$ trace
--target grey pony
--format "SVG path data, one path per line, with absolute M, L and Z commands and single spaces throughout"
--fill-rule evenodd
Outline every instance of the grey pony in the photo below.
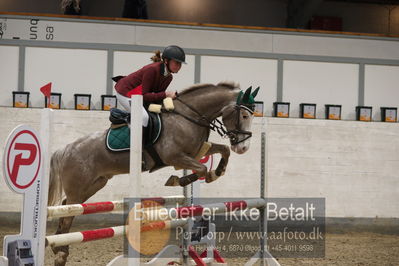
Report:
M 215 172 L 208 171 L 207 167 L 198 162 L 195 158 L 203 143 L 208 139 L 210 132 L 209 127 L 202 126 L 184 117 L 189 117 L 202 123 L 213 120 L 221 116 L 224 125 L 228 131 L 235 132 L 234 136 L 235 140 L 231 142 L 231 150 L 241 155 L 249 149 L 250 139 L 240 132 L 249 132 L 252 124 L 253 114 L 249 108 L 237 108 L 237 99 L 241 98 L 243 93 L 237 85 L 230 83 L 220 83 L 216 85 L 210 84 L 195 85 L 179 93 L 179 101 L 174 100 L 175 110 L 185 116 L 167 112 L 162 113 L 163 129 L 161 136 L 154 146 L 165 165 L 194 171 L 198 176 L 189 175 L 189 183 L 196 180 L 200 176 L 205 176 L 206 182 L 212 182 L 225 173 L 230 154 L 229 146 L 213 143 L 206 155 L 220 153 L 222 157 Z M 107 131 L 101 131 L 78 139 L 64 148 L 56 151 L 51 159 L 49 199 L 49 205 L 60 203 L 63 192 L 65 196 L 61 204 L 74 204 L 83 203 L 106 185 L 108 180 L 116 175 L 129 173 L 129 152 L 111 152 L 105 146 L 105 139 Z M 55 256 L 55 265 L 65 265 L 69 254 L 69 246 L 52 247 Z M 72 224 L 74 217 L 59 218 L 59 223 L 56 234 L 68 233 Z M 143 152 L 143 158 L 146 163 L 146 171 L 154 166 L 154 162 L 147 152 Z M 193 109 L 203 116 L 205 120 L 200 118 Z M 247 89 L 245 97 L 250 96 Z M 176 180 L 182 180 L 188 176 Z M 256 93 L 250 97 L 255 97 Z

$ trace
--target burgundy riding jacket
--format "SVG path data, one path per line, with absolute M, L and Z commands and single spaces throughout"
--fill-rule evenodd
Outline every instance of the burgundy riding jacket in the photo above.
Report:
M 115 88 L 118 93 L 124 96 L 128 96 L 135 89 L 141 85 L 142 89 L 143 99 L 144 103 L 160 103 L 166 96 L 165 91 L 171 82 L 173 78 L 172 74 L 168 73 L 167 75 L 164 75 L 165 71 L 165 65 L 161 62 L 157 62 L 145 66 L 139 70 L 126 76 L 122 78 L 116 83 Z

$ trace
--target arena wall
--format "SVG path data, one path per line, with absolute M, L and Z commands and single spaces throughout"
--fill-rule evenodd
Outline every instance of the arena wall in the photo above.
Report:
M 373 36 L 251 29 L 128 21 L 7 15 L 1 14 L 0 21 L 2 34 L 0 40 L 0 139 L 5 140 L 10 131 L 19 124 L 27 124 L 39 129 L 40 110 L 44 105 L 44 98 L 38 88 L 49 82 L 53 82 L 53 91 L 62 93 L 62 110 L 54 112 L 54 138 L 52 142 L 52 152 L 82 136 L 108 127 L 107 112 L 101 111 L 101 94 L 114 94 L 111 76 L 128 74 L 147 63 L 153 51 L 171 44 L 181 45 L 186 50 L 188 64 L 175 76 L 170 89 L 179 91 L 195 83 L 217 83 L 221 81 L 235 81 L 244 89 L 250 86 L 261 87 L 257 100 L 264 102 L 264 118 L 255 118 L 251 151 L 244 155 L 232 154 L 227 174 L 213 184 L 203 185 L 203 197 L 259 197 L 261 120 L 265 118 L 267 133 L 267 191 L 269 197 L 321 197 L 326 199 L 326 216 L 341 219 L 365 219 L 373 222 L 375 218 L 397 219 L 399 211 L 397 201 L 398 192 L 399 144 L 397 123 L 355 122 L 355 107 L 359 105 L 373 106 L 373 121 L 380 121 L 380 107 L 398 107 L 399 92 L 396 88 L 399 81 L 399 39 Z M 163 196 L 181 194 L 182 188 L 167 188 L 162 185 L 170 175 L 176 173 L 172 168 L 166 168 L 152 174 L 144 173 L 142 184 L 143 196 Z M 105 188 L 93 197 L 90 201 L 116 200 L 127 196 L 128 175 L 113 177 Z M 12 193 L 0 177 L 0 217 L 6 217 L 19 212 L 22 200 L 20 196 Z M 12 91 L 30 91 L 30 109 L 12 109 Z M 74 111 L 74 93 L 88 93 L 92 95 L 92 111 Z M 273 104 L 277 101 L 291 102 L 290 119 L 272 118 Z M 299 119 L 299 103 L 317 103 L 316 120 Z M 342 121 L 325 120 L 324 104 L 342 104 Z M 211 135 L 211 141 L 228 143 L 215 135 Z M 1 156 L 5 142 L 1 141 Z
M 165 24 L 152 22 L 112 21 L 93 19 L 77 19 L 36 16 L 3 15 L 0 18 L 3 34 L 0 40 L 0 56 L 6 60 L 0 60 L 0 71 L 6 78 L 0 79 L 0 106 L 12 106 L 12 91 L 30 91 L 30 103 L 32 107 L 44 107 L 44 97 L 37 89 L 49 82 L 53 82 L 53 91 L 62 93 L 62 108 L 74 109 L 73 93 L 88 93 L 92 95 L 92 108 L 96 110 L 101 108 L 101 94 L 113 94 L 113 83 L 110 78 L 115 75 L 125 75 L 148 63 L 153 50 L 162 48 L 171 44 L 177 44 L 185 48 L 188 55 L 188 62 L 174 79 L 170 89 L 179 91 L 195 83 L 215 83 L 227 80 L 238 82 L 243 89 L 250 86 L 261 87 L 258 100 L 264 102 L 264 114 L 270 117 L 274 101 L 291 102 L 291 117 L 299 117 L 299 103 L 317 103 L 317 118 L 324 118 L 324 104 L 342 104 L 342 118 L 346 120 L 355 120 L 355 106 L 360 105 L 369 105 L 373 107 L 373 119 L 380 120 L 380 107 L 398 107 L 399 91 L 395 89 L 398 82 L 399 70 L 399 40 L 395 38 L 322 33 L 212 27 Z
M 258 197 L 260 190 L 259 182 L 260 174 L 260 134 L 265 120 L 267 144 L 267 196 L 272 197 L 321 197 L 326 199 L 326 216 L 341 218 L 399 218 L 399 206 L 396 202 L 399 191 L 399 181 L 397 173 L 399 172 L 399 129 L 396 123 L 367 122 L 273 118 L 255 118 L 253 129 L 254 134 L 249 151 L 243 155 L 232 154 L 226 175 L 211 184 L 202 184 L 202 197 L 230 197 L 235 198 Z M 86 111 L 60 110 L 54 112 L 54 137 L 51 141 L 51 151 L 59 149 L 78 138 L 99 130 L 105 130 L 109 125 L 106 111 Z M 10 131 L 19 124 L 27 124 L 39 130 L 40 108 L 22 109 L 0 107 L 0 139 L 5 140 Z M 145 173 L 142 178 L 142 197 L 175 195 L 182 193 L 182 189 L 162 186 L 169 176 L 177 173 L 170 166 L 151 174 Z M 111 179 L 106 187 L 95 195 L 90 201 L 118 200 L 128 195 L 128 175 L 120 175 Z M 22 197 L 10 191 L 5 183 L 1 171 L 0 186 L 0 213 L 18 212 L 21 207 Z M 211 135 L 211 141 L 228 143 L 217 135 Z M 3 140 L 0 153 L 2 158 L 5 144 Z

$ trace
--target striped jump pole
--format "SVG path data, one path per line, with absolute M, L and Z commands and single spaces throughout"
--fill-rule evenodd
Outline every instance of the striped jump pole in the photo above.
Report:
M 99 213 L 109 212 L 114 211 L 120 211 L 127 207 L 129 202 L 127 201 L 107 201 L 105 202 L 87 203 L 56 206 L 51 206 L 47 208 L 47 218 L 55 218 L 75 216 L 90 214 Z M 149 205 L 160 205 L 165 206 L 173 204 L 183 204 L 185 200 L 184 196 L 170 196 L 166 197 L 162 197 L 144 198 L 141 200 L 144 206 Z
M 46 236 L 46 246 L 56 247 L 74 244 L 109 238 L 120 236 L 124 235 L 125 231 L 127 230 L 128 226 L 119 226 L 86 231 Z M 151 231 L 172 229 L 180 226 L 184 226 L 187 222 L 187 219 L 180 219 L 176 220 L 160 221 L 147 224 L 141 226 L 141 232 L 146 232 Z
M 60 246 L 64 246 L 77 243 L 86 242 L 119 236 L 123 235 L 125 230 L 125 226 L 115 226 L 117 227 L 112 227 L 93 230 L 89 230 L 80 232 L 76 232 L 49 236 L 46 237 L 46 246 L 56 247 Z
M 187 206 L 169 209 L 165 208 L 149 210 L 143 209 L 136 211 L 142 213 L 142 217 L 143 221 L 155 221 L 164 220 L 177 219 L 207 215 L 207 216 L 220 213 L 226 213 L 233 212 L 238 210 L 242 210 L 262 207 L 266 205 L 265 199 L 259 198 L 254 199 L 226 202 L 202 205 Z

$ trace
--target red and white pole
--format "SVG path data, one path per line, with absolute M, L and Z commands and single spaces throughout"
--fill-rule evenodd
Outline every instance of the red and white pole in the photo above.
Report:
M 117 227 L 112 227 L 93 230 L 89 230 L 85 231 L 62 234 L 47 236 L 46 239 L 46 246 L 56 247 L 97 240 L 119 236 L 122 236 L 128 228 L 127 226 L 115 226 Z M 180 226 L 184 226 L 187 222 L 187 219 L 180 219 L 178 220 L 172 220 L 155 222 L 143 225 L 141 228 L 141 232 L 146 232 L 151 231 L 172 229 Z
M 128 207 L 128 201 L 107 201 L 105 202 L 96 202 L 92 203 L 76 204 L 56 206 L 51 206 L 47 208 L 47 218 L 54 218 L 74 216 L 84 215 L 89 214 L 109 212 L 116 211 L 122 211 L 126 207 Z M 185 200 L 184 196 L 167 196 L 169 197 L 164 197 L 144 198 L 140 201 L 146 206 L 160 206 L 176 204 L 183 204 Z

